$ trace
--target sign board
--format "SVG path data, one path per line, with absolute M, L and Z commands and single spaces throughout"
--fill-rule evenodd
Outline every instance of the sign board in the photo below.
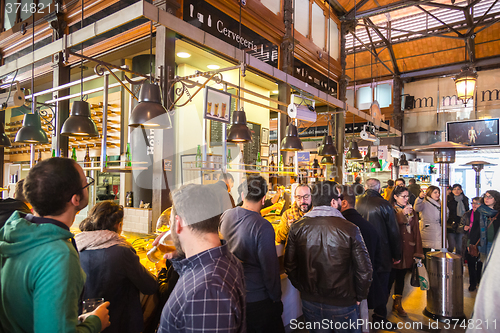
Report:
M 163 160 L 164 164 L 164 171 L 172 171 L 172 161 L 167 159 L 165 159 Z
M 301 152 L 297 152 L 297 158 L 298 162 L 304 162 L 308 163 L 310 160 L 310 152 L 306 151 L 299 151 Z
M 211 87 L 206 87 L 205 90 L 204 118 L 230 124 L 231 106 L 231 94 L 220 90 L 215 89 Z

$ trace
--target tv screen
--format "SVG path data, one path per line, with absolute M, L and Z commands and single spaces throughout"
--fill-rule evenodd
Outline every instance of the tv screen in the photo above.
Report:
M 447 140 L 453 142 L 471 146 L 484 146 L 499 145 L 499 118 L 494 119 L 489 119 L 475 120 L 451 122 L 447 122 Z

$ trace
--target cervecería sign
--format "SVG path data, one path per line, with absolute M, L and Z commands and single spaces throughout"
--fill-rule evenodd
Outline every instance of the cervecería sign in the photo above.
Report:
M 249 54 L 275 67 L 278 67 L 278 47 L 264 38 L 243 25 L 241 25 L 241 36 L 239 30 L 239 22 L 230 17 L 206 2 L 201 0 L 186 0 L 184 3 L 183 20 L 191 24 L 236 47 L 243 49 Z

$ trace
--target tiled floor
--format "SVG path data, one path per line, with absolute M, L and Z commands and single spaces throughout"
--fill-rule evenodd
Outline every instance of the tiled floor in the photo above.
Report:
M 466 329 L 456 326 L 455 328 L 451 323 L 448 328 L 444 323 L 439 323 L 423 315 L 423 311 L 427 304 L 427 292 L 410 286 L 409 281 L 410 276 L 408 273 L 403 298 L 403 307 L 408 314 L 407 318 L 399 317 L 391 312 L 392 308 L 392 299 L 390 299 L 387 305 L 388 313 L 388 319 L 394 323 L 402 322 L 407 327 L 393 332 L 416 333 L 426 332 L 439 333 L 463 333 Z M 474 305 L 476 291 L 472 292 L 468 292 L 468 270 L 464 266 L 463 282 L 464 280 L 464 313 L 467 318 L 470 318 Z M 304 333 L 309 332 L 306 330 L 295 330 L 294 333 Z M 389 332 L 383 330 L 373 331 L 371 332 Z M 371 317 L 372 311 L 369 312 Z

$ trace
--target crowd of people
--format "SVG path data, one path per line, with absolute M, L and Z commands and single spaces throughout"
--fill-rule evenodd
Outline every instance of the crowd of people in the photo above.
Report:
M 402 178 L 391 181 L 384 190 L 379 180 L 370 177 L 363 185 L 359 179 L 352 185 L 342 185 L 332 181 L 317 182 L 311 187 L 303 183 L 295 187 L 293 204 L 283 211 L 276 229 L 263 217 L 262 208 L 277 205 L 277 196 L 266 200 L 268 183 L 261 175 L 249 175 L 240 186 L 240 203 L 236 206 L 229 192 L 235 181 L 229 174 L 224 174 L 220 182 L 210 185 L 185 185 L 173 191 L 169 222 L 174 251 L 165 254 L 171 278 L 168 293 L 153 329 L 159 332 L 284 332 L 281 280 L 276 243 L 285 244 L 284 268 L 291 283 L 300 293 L 303 316 L 310 332 L 333 332 L 335 327 L 349 327 L 345 332 L 361 332 L 360 309 L 362 303 L 374 311 L 371 321 L 388 330 L 393 326 L 388 319 L 387 304 L 392 297 L 392 311 L 400 317 L 408 316 L 402 303 L 406 277 L 416 257 L 423 258 L 427 252 L 441 249 L 441 223 L 446 223 L 449 251 L 464 255 L 469 269 L 470 291 L 474 291 L 481 280 L 483 262 L 492 248 L 500 223 L 500 193 L 492 190 L 472 200 L 472 210 L 460 184 L 453 185 L 447 197 L 448 217 L 446 222 L 441 221 L 440 189 L 430 185 L 424 192 L 412 178 L 408 187 Z M 104 201 L 95 205 L 80 225 L 81 232 L 75 236 L 70 232 L 76 214 L 88 204 L 89 186 L 94 183 L 72 159 L 52 158 L 40 162 L 30 170 L 23 184 L 17 187 L 15 199 L 5 202 L 6 208 L 0 212 L 0 332 L 146 332 L 139 294 L 152 295 L 159 291 L 159 279 L 143 267 L 135 250 L 121 235 L 123 224 L 123 207 L 111 201 Z M 100 298 L 106 301 L 93 310 L 83 314 L 82 300 Z M 325 318 L 331 326 L 325 327 Z

